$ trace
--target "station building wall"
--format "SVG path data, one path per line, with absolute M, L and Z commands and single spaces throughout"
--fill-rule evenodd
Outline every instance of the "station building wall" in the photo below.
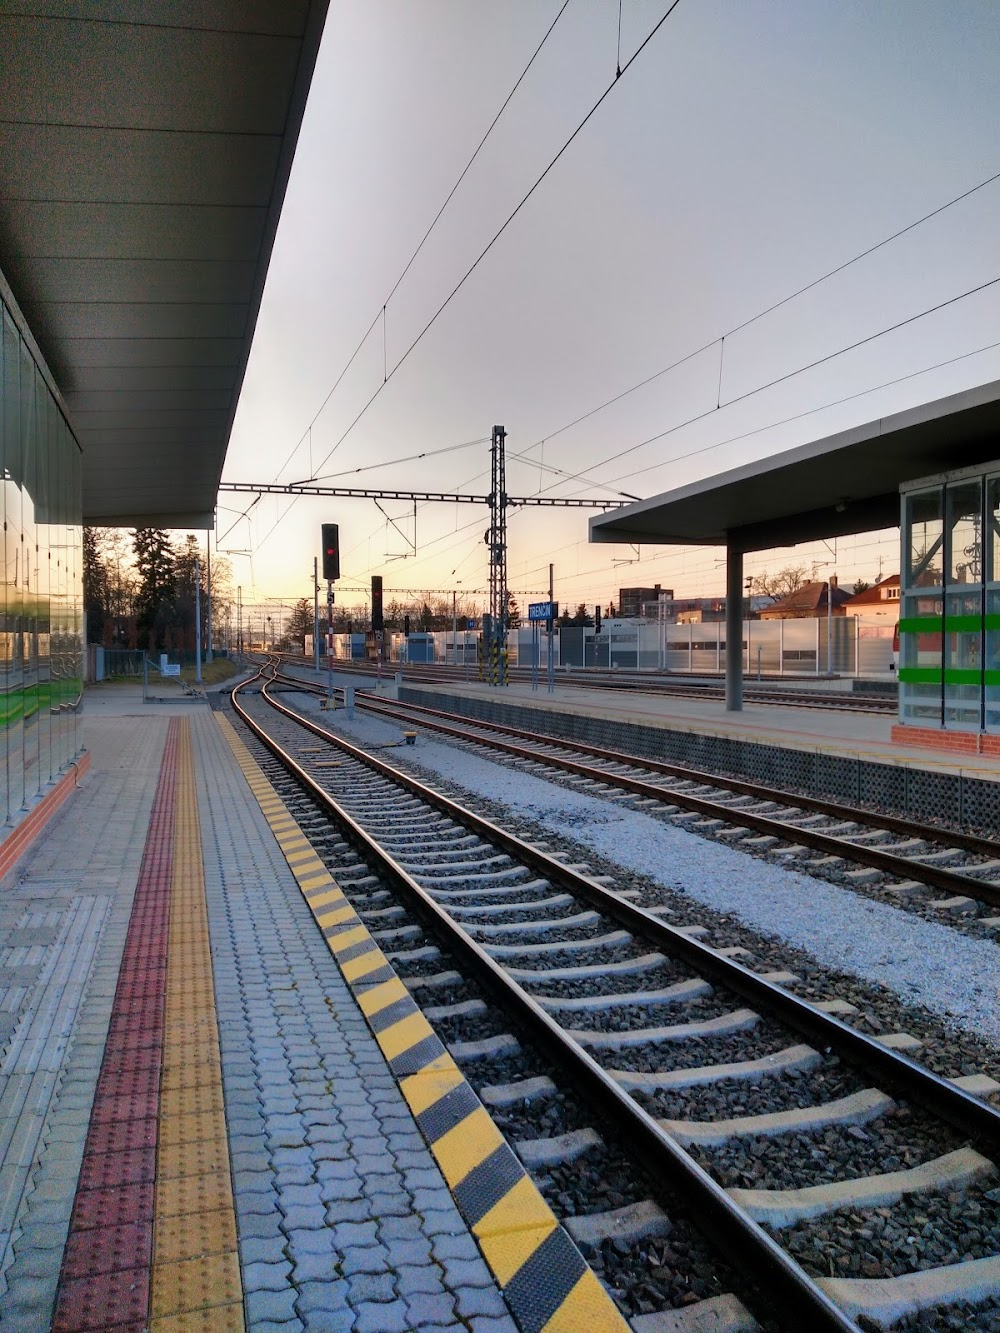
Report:
M 22 321 L 4 297 L 4 285 L 0 281 L 0 459 L 2 483 L 0 550 L 0 829 L 16 821 L 68 768 L 81 751 L 80 707 L 82 700 L 82 460 L 80 447 L 54 395 Z

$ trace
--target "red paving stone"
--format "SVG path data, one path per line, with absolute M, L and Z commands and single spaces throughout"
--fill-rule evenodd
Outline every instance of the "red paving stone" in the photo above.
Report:
M 150 1298 L 159 1084 L 163 1045 L 167 939 L 177 781 L 178 721 L 170 722 L 134 900 L 62 1267 L 52 1333 L 87 1333 L 91 1330 L 137 1333 L 147 1326 Z

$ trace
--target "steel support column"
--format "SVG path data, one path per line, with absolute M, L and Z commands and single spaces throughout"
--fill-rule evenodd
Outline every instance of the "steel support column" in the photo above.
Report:
M 743 552 L 729 543 L 727 550 L 725 677 L 725 701 L 727 711 L 741 711 L 743 706 Z

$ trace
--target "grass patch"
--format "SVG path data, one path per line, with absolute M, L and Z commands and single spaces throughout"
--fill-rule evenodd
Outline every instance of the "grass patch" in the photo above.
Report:
M 210 663 L 202 663 L 202 683 L 206 685 L 212 685 L 220 683 L 236 675 L 237 671 L 235 664 L 231 660 L 224 658 L 216 658 Z M 195 665 L 183 665 L 180 677 L 188 684 L 195 685 Z

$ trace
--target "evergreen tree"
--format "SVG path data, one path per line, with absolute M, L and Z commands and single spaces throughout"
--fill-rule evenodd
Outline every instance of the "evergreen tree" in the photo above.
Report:
M 157 528 L 137 528 L 133 537 L 133 546 L 139 578 L 139 586 L 136 598 L 137 623 L 139 643 L 152 651 L 165 642 L 174 614 L 176 599 L 176 560 L 167 532 Z
M 305 635 L 313 635 L 314 625 L 313 608 L 306 599 L 301 599 L 296 604 L 293 609 L 286 628 L 285 635 L 293 644 L 296 651 L 304 653 L 304 645 Z

